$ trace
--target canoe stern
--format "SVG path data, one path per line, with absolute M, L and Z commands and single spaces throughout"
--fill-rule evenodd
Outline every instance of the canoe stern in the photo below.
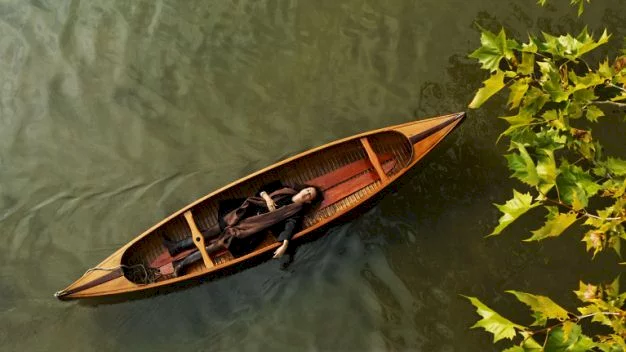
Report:
M 112 255 L 97 266 L 88 270 L 78 279 L 73 283 L 64 289 L 55 293 L 54 296 L 61 300 L 67 300 L 72 299 L 106 295 L 122 291 L 132 290 L 137 285 L 126 279 L 123 268 L 120 264 L 120 250 Z
M 397 126 L 393 129 L 405 135 L 413 146 L 413 159 L 409 166 L 412 166 L 447 136 L 451 132 L 463 122 L 466 116 L 465 111 L 453 114 L 441 116 L 429 119 L 421 120 Z

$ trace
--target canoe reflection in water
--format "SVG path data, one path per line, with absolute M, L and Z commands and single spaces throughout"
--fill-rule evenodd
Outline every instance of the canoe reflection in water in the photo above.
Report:
M 322 192 L 315 187 L 309 185 L 290 187 L 282 185 L 278 180 L 263 187 L 256 195 L 243 200 L 239 199 L 222 201 L 219 205 L 219 223 L 200 233 L 209 244 L 205 247 L 208 255 L 227 248 L 235 257 L 241 256 L 257 246 L 263 238 L 259 233 L 267 230 L 278 234 L 276 241 L 281 243 L 280 247 L 275 250 L 273 258 L 281 258 L 281 267 L 285 268 L 293 259 L 293 251 L 287 252 L 289 242 L 293 236 L 294 232 L 301 224 L 302 214 L 322 199 Z M 185 267 L 202 259 L 202 254 L 198 249 L 169 265 L 160 265 L 161 275 L 169 275 L 173 269 L 174 275 L 179 276 Z M 164 238 L 164 244 L 172 257 L 183 251 L 194 247 L 194 238 L 188 238 L 178 241 L 172 241 L 168 238 Z M 160 263 L 154 263 L 151 267 L 155 267 Z M 235 209 L 231 209 L 234 204 L 238 205 Z

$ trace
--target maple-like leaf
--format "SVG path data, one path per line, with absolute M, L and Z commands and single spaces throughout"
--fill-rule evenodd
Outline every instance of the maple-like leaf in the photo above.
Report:
M 498 117 L 507 121 L 511 126 L 506 130 L 498 137 L 498 141 L 504 136 L 511 135 L 515 130 L 526 127 L 535 120 L 534 119 L 533 116 L 524 111 L 520 111 L 517 115 L 512 116 Z
M 474 97 L 472 101 L 469 105 L 470 108 L 477 109 L 486 101 L 492 96 L 501 90 L 505 85 L 504 80 L 505 72 L 496 69 L 496 72 L 490 76 L 491 77 L 483 82 L 484 86 L 479 89 Z
M 540 89 L 536 87 L 531 86 L 526 93 L 523 100 L 520 110 L 530 115 L 533 115 L 540 111 L 543 107 L 549 100 L 549 95 Z
M 539 202 L 533 203 L 532 200 L 532 196 L 528 193 L 522 194 L 514 190 L 512 199 L 501 205 L 495 204 L 495 206 L 504 214 L 500 217 L 498 225 L 488 237 L 500 234 L 505 228 L 518 218 L 529 210 L 541 204 Z
M 593 302 L 599 298 L 599 291 L 598 286 L 590 284 L 586 284 L 579 280 L 579 290 L 575 291 L 574 292 L 579 299 L 583 302 Z
M 574 213 L 559 213 L 558 208 L 556 207 L 549 206 L 545 207 L 549 211 L 546 222 L 543 227 L 535 231 L 532 231 L 533 235 L 529 238 L 523 241 L 539 241 L 550 237 L 554 237 L 558 236 L 577 220 L 577 215 Z
M 609 157 L 606 162 L 605 165 L 609 172 L 614 175 L 619 176 L 625 176 L 626 174 L 626 160 L 625 160 L 618 158 Z
M 606 115 L 604 113 L 601 109 L 594 105 L 589 105 L 587 108 L 586 115 L 585 115 L 588 120 L 592 122 L 598 122 L 598 118 Z
M 583 55 L 599 46 L 607 43 L 611 36 L 605 29 L 598 40 L 594 40 L 592 36 L 588 33 L 586 26 L 578 36 L 574 37 L 570 34 L 558 36 L 560 37 L 553 36 L 547 33 L 542 33 L 545 40 L 542 44 L 542 49 L 551 54 L 557 59 L 562 58 L 575 61 Z
M 546 194 L 555 184 L 558 173 L 558 169 L 557 169 L 554 155 L 554 151 L 550 149 L 541 148 L 537 150 L 537 163 L 536 168 L 537 174 L 540 180 L 539 188 L 542 194 Z
M 516 329 L 523 329 L 524 327 L 514 323 L 503 317 L 482 303 L 481 301 L 474 297 L 464 296 L 477 308 L 477 312 L 482 318 L 470 328 L 482 328 L 494 335 L 494 342 L 504 339 L 511 339 L 516 336 Z
M 508 168 L 514 172 L 512 176 L 531 186 L 537 186 L 539 183 L 539 177 L 534 162 L 523 144 L 512 141 L 511 146 L 518 149 L 518 153 L 504 155 L 508 162 Z
M 568 317 L 568 312 L 564 309 L 555 303 L 548 297 L 517 291 L 509 290 L 508 293 L 515 295 L 518 300 L 530 307 L 533 312 L 533 316 L 535 320 L 532 325 L 537 326 L 543 326 L 547 323 L 548 319 L 556 319 L 562 321 L 566 320 Z
M 492 72 L 498 70 L 500 61 L 504 58 L 510 59 L 514 57 L 514 54 L 512 48 L 519 46 L 515 41 L 507 40 L 504 28 L 497 35 L 487 30 L 481 28 L 481 47 L 480 47 L 469 55 L 470 58 L 475 58 L 481 63 L 481 67 Z
M 586 249 L 588 252 L 593 250 L 593 257 L 602 250 L 604 249 L 604 246 L 606 234 L 601 231 L 595 230 L 591 230 L 586 233 L 581 241 L 586 243 Z
M 574 324 L 568 334 L 566 339 L 563 327 L 560 326 L 550 331 L 544 350 L 544 351 L 583 352 L 592 350 L 596 345 L 592 339 L 582 333 L 582 329 L 578 324 Z
M 577 166 L 564 162 L 559 169 L 559 174 L 556 180 L 557 187 L 562 201 L 571 206 L 576 210 L 580 210 L 587 207 L 589 198 L 595 195 L 602 187 L 593 180 L 589 173 Z
M 529 84 L 531 80 L 530 78 L 520 79 L 515 81 L 509 88 L 511 92 L 508 99 L 507 103 L 510 110 L 517 108 L 520 104 L 529 87 Z
M 560 74 L 559 69 L 553 61 L 546 59 L 537 63 L 539 65 L 542 75 L 540 82 L 543 88 L 550 96 L 554 102 L 561 102 L 565 101 L 569 98 L 570 92 L 565 86 L 568 84 L 567 80 L 562 79 Z

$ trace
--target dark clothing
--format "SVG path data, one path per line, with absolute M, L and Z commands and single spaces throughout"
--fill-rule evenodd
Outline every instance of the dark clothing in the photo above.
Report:
M 228 248 L 234 256 L 239 256 L 244 254 L 258 245 L 263 240 L 263 236 L 252 236 L 264 230 L 270 229 L 279 234 L 276 241 L 282 241 L 291 239 L 301 219 L 301 212 L 303 204 L 293 203 L 291 199 L 297 192 L 289 187 L 281 187 L 275 190 L 277 184 L 273 183 L 261 189 L 269 193 L 276 206 L 276 210 L 270 212 L 265 201 L 262 197 L 250 197 L 239 203 L 237 208 L 227 212 L 229 203 L 233 204 L 233 200 L 221 202 L 218 214 L 218 224 L 213 227 L 202 232 L 203 237 L 208 240 L 206 250 L 210 253 L 222 248 Z M 177 273 L 184 266 L 201 259 L 201 254 L 197 250 L 174 265 Z M 193 247 L 193 243 L 190 238 L 168 246 L 170 253 Z
M 239 256 L 244 254 L 252 248 L 254 248 L 263 240 L 263 236 L 254 236 L 258 233 L 269 229 L 273 234 L 277 236 L 277 241 L 281 242 L 292 238 L 302 218 L 301 213 L 301 204 L 294 204 L 291 200 L 291 195 L 287 196 L 276 196 L 275 193 L 269 193 L 274 201 L 277 209 L 270 213 L 264 201 L 262 206 L 252 204 L 247 208 L 245 213 L 248 217 L 240 220 L 239 225 L 228 227 L 224 218 L 220 217 L 221 226 L 224 226 L 220 236 L 209 241 L 220 243 L 224 247 L 229 249 L 234 256 Z M 245 225 L 250 222 L 254 222 L 253 226 Z
M 296 194 L 295 190 L 286 187 L 273 192 L 269 195 L 277 206 L 276 210 L 269 212 L 265 200 L 259 197 L 250 197 L 246 199 L 240 207 L 230 212 L 223 217 L 223 221 L 226 226 L 221 230 L 221 234 L 217 238 L 209 240 L 228 248 L 231 241 L 235 238 L 242 239 L 260 232 L 297 215 L 301 211 L 303 204 L 291 202 L 291 197 Z M 290 231 L 286 232 L 284 237 L 290 237 L 296 223 L 292 223 Z

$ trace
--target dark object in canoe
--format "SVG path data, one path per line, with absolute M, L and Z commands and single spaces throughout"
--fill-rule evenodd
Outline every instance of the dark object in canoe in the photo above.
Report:
M 270 232 L 261 234 L 265 239 L 248 254 L 238 257 L 225 250 L 210 254 L 206 253 L 204 239 L 200 234 L 201 230 L 209 228 L 217 223 L 218 204 L 222 200 L 247 197 L 262 185 L 277 179 L 286 185 L 309 184 L 318 186 L 324 192 L 324 201 L 304 216 L 303 226 L 293 239 L 302 237 L 346 213 L 373 196 L 412 167 L 433 148 L 464 119 L 464 112 L 412 122 L 363 133 L 321 146 L 277 163 L 232 183 L 194 202 L 173 214 L 140 235 L 118 250 L 94 268 L 89 270 L 71 285 L 54 295 L 61 299 L 86 298 L 140 291 L 172 284 L 220 271 L 276 249 L 280 244 Z M 203 259 L 186 270 L 185 274 L 178 277 L 174 276 L 169 269 L 172 261 L 188 255 L 189 251 L 183 252 L 172 258 L 162 244 L 165 237 L 178 240 L 191 236 L 194 238 L 197 249 L 201 252 Z

